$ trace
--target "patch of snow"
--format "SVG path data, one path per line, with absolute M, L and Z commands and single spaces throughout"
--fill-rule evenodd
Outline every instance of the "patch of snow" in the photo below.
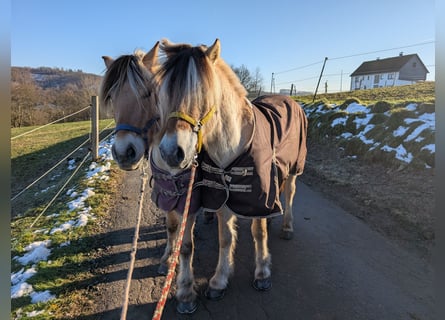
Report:
M 340 137 L 346 139 L 348 139 L 352 137 L 353 135 L 353 134 L 349 132 L 345 132 L 341 134 Z
M 76 163 L 75 159 L 70 159 L 68 162 L 68 170 L 73 170 L 76 168 L 75 161 Z
M 46 291 L 39 292 L 35 292 L 35 291 L 30 293 L 31 299 L 31 303 L 35 304 L 36 303 L 42 302 L 46 302 L 55 298 L 55 295 L 52 295 L 49 290 L 44 290 Z
M 36 311 L 26 312 L 26 316 L 29 317 L 35 317 L 44 313 L 46 311 L 42 310 L 39 310 L 41 311 Z
M 342 118 L 337 118 L 332 121 L 331 126 L 332 127 L 334 127 L 339 124 L 344 125 L 346 124 L 348 118 L 346 117 Z
M 429 126 L 428 124 L 425 124 L 418 126 L 409 136 L 405 138 L 404 142 L 407 142 L 412 140 L 418 137 L 424 130 L 429 128 Z
M 12 286 L 11 289 L 11 298 L 19 298 L 26 295 L 31 294 L 29 293 L 33 292 L 33 286 L 25 282 L 21 282 L 17 284 Z
M 409 128 L 401 126 L 400 126 L 395 130 L 393 132 L 393 136 L 397 137 L 402 136 L 407 132 Z
M 59 232 L 64 232 L 72 228 L 75 223 L 75 221 L 71 220 L 62 224 L 57 227 L 54 227 L 50 232 L 51 235 L 56 233 Z
M 36 270 L 34 264 L 31 268 L 29 268 L 25 271 L 23 267 L 20 271 L 11 274 L 11 282 L 14 286 L 15 285 L 21 282 L 24 282 L 38 272 Z
M 435 144 L 429 144 L 424 146 L 420 149 L 423 150 L 427 150 L 431 152 L 429 153 L 435 153 Z
M 370 109 L 364 106 L 354 102 L 354 103 L 349 104 L 345 111 L 349 113 L 369 113 L 370 111 Z
M 381 150 L 388 152 L 390 152 L 395 151 L 396 155 L 395 156 L 396 158 L 407 163 L 409 163 L 412 161 L 413 157 L 414 156 L 410 153 L 401 145 L 395 148 L 390 147 L 386 145 L 382 147 Z
M 26 265 L 31 262 L 36 263 L 43 260 L 47 260 L 48 256 L 50 255 L 51 251 L 51 250 L 47 248 L 51 245 L 51 240 L 46 240 L 42 241 L 37 241 L 30 244 L 24 248 L 27 252 L 24 256 L 20 257 L 14 257 L 15 260 L 19 261 L 22 265 Z
M 409 104 L 405 107 L 408 111 L 415 111 L 417 108 L 417 104 L 413 103 L 411 103 Z
M 29 317 L 35 317 L 44 313 L 46 311 L 42 310 L 39 310 L 41 311 L 36 311 L 26 312 L 26 316 Z

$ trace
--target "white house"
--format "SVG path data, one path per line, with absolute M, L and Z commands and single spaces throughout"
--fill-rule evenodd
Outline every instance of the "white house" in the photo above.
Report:
M 404 55 L 401 52 L 399 56 L 389 58 L 363 62 L 351 75 L 351 90 L 368 89 L 372 88 L 398 86 L 403 85 L 412 84 L 417 82 L 426 80 L 426 74 L 429 72 L 417 54 Z

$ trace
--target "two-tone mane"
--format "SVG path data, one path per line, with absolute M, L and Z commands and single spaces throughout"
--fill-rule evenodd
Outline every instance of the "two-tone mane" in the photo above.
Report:
M 123 55 L 113 61 L 113 62 L 107 70 L 104 76 L 100 91 L 100 96 L 102 101 L 105 106 L 109 106 L 111 103 L 113 93 L 118 93 L 123 89 L 124 84 L 128 82 L 133 93 L 136 97 L 138 101 L 138 105 L 142 107 L 141 100 L 143 97 L 153 94 L 150 90 L 152 87 L 151 83 L 152 79 L 147 75 L 147 71 L 143 64 L 143 60 L 145 53 L 138 49 L 133 55 Z
M 230 66 L 221 59 L 216 59 L 220 52 L 213 52 L 209 54 L 209 47 L 202 45 L 194 47 L 188 44 L 174 44 L 164 39 L 161 43 L 160 48 L 165 54 L 167 58 L 161 67 L 158 76 L 161 84 L 159 92 L 161 123 L 165 126 L 171 112 L 179 110 L 189 115 L 195 119 L 201 119 L 212 107 L 216 107 L 216 113 L 203 128 L 204 143 L 210 144 L 211 149 L 214 145 L 211 141 L 222 136 L 227 137 L 223 144 L 218 146 L 222 150 L 234 150 L 238 148 L 242 129 L 236 124 L 241 122 L 242 117 L 248 122 L 253 122 L 253 116 L 250 105 L 247 101 L 247 92 Z M 198 115 L 197 110 L 202 111 Z M 233 118 L 238 118 L 235 122 Z
M 155 80 L 155 73 L 158 67 L 158 55 L 159 41 L 148 53 L 138 50 L 132 55 L 123 55 L 115 59 L 108 56 L 102 56 L 107 70 L 101 84 L 100 93 L 101 105 L 113 110 L 116 126 L 115 130 L 116 134 L 112 149 L 113 156 L 121 169 L 130 170 L 136 169 L 141 162 L 143 156 L 147 154 L 157 130 L 153 130 L 156 126 L 159 112 L 157 108 L 157 84 Z

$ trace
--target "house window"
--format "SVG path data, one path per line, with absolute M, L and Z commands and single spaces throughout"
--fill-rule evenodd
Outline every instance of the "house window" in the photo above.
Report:
M 416 68 L 417 64 L 416 62 L 413 62 L 412 65 L 413 68 Z
M 388 79 L 394 79 L 394 73 L 389 73 L 388 75 Z

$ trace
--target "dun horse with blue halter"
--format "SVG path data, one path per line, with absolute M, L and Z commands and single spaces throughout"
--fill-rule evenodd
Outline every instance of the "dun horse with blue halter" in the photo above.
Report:
M 153 80 L 157 65 L 157 58 L 159 43 L 154 46 L 148 53 L 137 51 L 132 55 L 123 55 L 115 60 L 107 56 L 103 57 L 107 70 L 102 83 L 100 94 L 101 100 L 105 106 L 113 106 L 116 125 L 115 132 L 115 140 L 112 147 L 112 154 L 121 169 L 132 170 L 137 169 L 143 158 L 147 154 L 154 137 L 158 111 L 156 107 L 156 85 Z
M 306 155 L 307 119 L 301 107 L 289 97 L 277 95 L 259 97 L 251 102 L 246 98 L 247 93 L 236 75 L 220 56 L 220 43 L 218 38 L 210 48 L 203 45 L 194 47 L 188 44 L 174 44 L 166 40 L 161 41 L 161 50 L 165 51 L 166 59 L 159 70 L 159 106 L 162 137 L 159 146 L 160 155 L 172 169 L 188 169 L 200 152 L 200 167 L 203 177 L 200 182 L 202 202 L 204 209 L 216 212 L 218 217 L 219 255 L 216 269 L 205 295 L 210 299 L 217 300 L 223 297 L 234 267 L 234 255 L 237 235 L 236 226 L 237 217 L 252 219 L 251 230 L 255 247 L 255 268 L 253 285 L 257 290 L 264 291 L 271 289 L 271 256 L 268 250 L 267 217 L 283 214 L 282 237 L 288 239 L 292 237 L 293 229 L 292 204 L 296 188 L 296 177 L 303 172 Z M 182 291 L 180 303 L 195 305 L 194 278 L 191 272 L 183 275 L 177 289 Z M 188 270 L 192 271 L 193 243 L 190 239 L 190 246 L 182 250 L 187 254 Z M 284 210 L 278 197 L 283 189 L 285 201 Z

